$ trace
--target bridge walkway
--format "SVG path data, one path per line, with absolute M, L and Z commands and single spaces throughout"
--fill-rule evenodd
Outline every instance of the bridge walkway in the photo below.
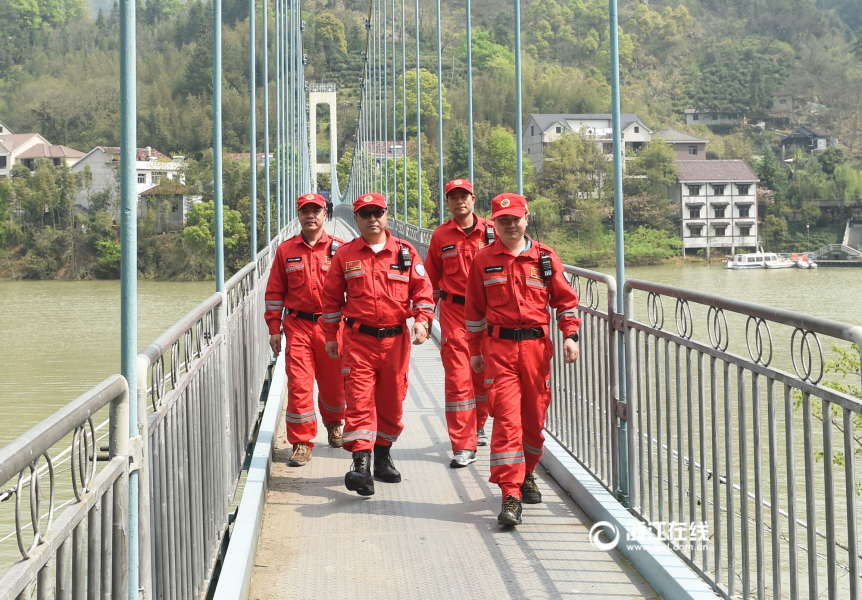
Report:
M 286 466 L 291 452 L 281 420 L 250 594 L 253 599 L 288 598 L 422 599 L 431 597 L 502 598 L 595 598 L 612 599 L 659 598 L 620 551 L 603 552 L 594 548 L 587 537 L 592 522 L 540 465 L 537 473 L 544 503 L 524 506 L 524 523 L 512 531 L 503 529 L 495 523 L 500 504 L 498 486 L 489 483 L 488 448 L 480 449 L 477 462 L 464 469 L 449 469 L 451 453 L 444 416 L 444 374 L 437 344 L 431 340 L 413 349 L 410 368 L 410 386 L 404 406 L 404 432 L 393 448 L 393 457 L 404 479 L 400 484 L 377 483 L 375 496 L 364 498 L 344 489 L 343 478 L 351 463 L 348 452 L 328 446 L 321 421 L 312 461 L 301 469 Z

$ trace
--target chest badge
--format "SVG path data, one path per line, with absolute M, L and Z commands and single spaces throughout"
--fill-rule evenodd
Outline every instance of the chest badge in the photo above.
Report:
M 544 281 L 543 280 L 537 267 L 531 267 L 530 270 L 530 277 L 531 279 L 535 279 L 540 281 Z
M 348 272 L 360 270 L 362 266 L 361 260 L 354 261 L 347 261 L 345 264 L 345 272 Z

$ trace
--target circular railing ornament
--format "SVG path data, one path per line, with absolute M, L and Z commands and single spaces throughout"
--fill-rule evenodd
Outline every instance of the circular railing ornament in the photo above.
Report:
M 92 419 L 88 418 L 87 423 L 90 433 L 88 438 L 87 430 L 83 424 L 74 430 L 71 452 L 71 466 L 73 490 L 76 500 L 80 502 L 84 494 L 90 491 L 89 487 L 95 474 L 95 468 L 97 457 L 96 438 Z M 90 449 L 90 440 L 92 440 L 92 453 Z
M 194 354 L 194 342 L 192 329 L 191 328 L 185 331 L 183 338 L 184 344 L 184 361 L 186 372 L 190 372 Z
M 597 309 L 599 302 L 599 293 L 597 281 L 591 279 L 587 279 L 586 288 L 586 298 L 585 298 L 587 307 L 591 309 Z
M 21 522 L 21 498 L 23 494 L 24 474 L 27 469 L 20 471 L 16 489 L 15 517 L 17 541 L 21 555 L 26 561 L 38 546 L 44 542 L 44 537 L 41 532 L 41 505 L 40 478 L 38 470 L 39 457 L 29 465 L 30 477 L 30 501 L 31 527 L 33 531 L 33 541 L 28 549 L 25 547 Z M 49 477 L 49 506 L 46 530 L 50 528 L 53 521 L 55 497 L 55 479 L 53 465 L 48 452 L 43 454 L 48 467 Z
M 571 281 L 571 285 L 577 294 L 579 298 L 582 296 L 581 281 L 579 275 L 574 275 Z
M 164 356 L 162 355 L 152 364 L 151 371 L 151 384 L 153 404 L 154 410 L 158 410 L 161 405 L 165 392 L 164 361 Z
M 654 328 L 658 330 L 662 330 L 664 322 L 664 313 L 662 296 L 653 292 L 649 292 L 647 299 L 647 310 L 649 323 Z
M 176 389 L 179 371 L 180 369 L 180 347 L 179 340 L 175 340 L 171 347 L 171 369 L 170 373 L 171 385 L 171 390 Z
M 727 350 L 729 339 L 729 335 L 728 324 L 724 310 L 720 308 L 710 307 L 707 316 L 707 331 L 711 346 L 715 349 L 723 352 Z
M 791 358 L 794 369 L 797 375 L 801 380 L 817 385 L 824 375 L 824 361 L 821 344 L 817 334 L 813 331 L 796 328 L 793 333 L 791 339 Z M 813 366 L 813 355 L 811 349 L 811 343 L 808 338 L 813 338 L 816 343 L 820 367 L 818 377 L 812 380 Z M 799 348 L 799 364 L 797 364 L 797 354 L 795 342 L 797 333 L 801 333 Z
M 204 324 L 203 319 L 199 319 L 195 324 L 195 344 L 194 357 L 199 359 L 202 355 L 202 346 L 204 342 Z
M 675 321 L 679 335 L 685 339 L 691 339 L 693 334 L 694 324 L 690 307 L 688 301 L 684 299 L 677 298 L 675 309 Z
M 768 323 L 762 318 L 757 318 L 753 316 L 749 316 L 746 322 L 746 343 L 751 360 L 756 364 L 761 364 L 767 367 L 771 362 L 773 354 L 771 330 Z M 764 359 L 764 354 L 767 347 L 768 343 L 768 359 Z M 751 330 L 751 323 L 755 324 L 753 332 Z M 754 348 L 752 346 L 752 333 L 753 335 Z M 767 336 L 764 339 L 764 330 Z

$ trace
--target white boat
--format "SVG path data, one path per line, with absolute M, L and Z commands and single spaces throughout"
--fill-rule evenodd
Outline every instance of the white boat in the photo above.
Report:
M 730 269 L 735 269 L 740 270 L 744 269 L 767 268 L 783 268 L 796 266 L 797 263 L 788 258 L 781 258 L 775 253 L 765 252 L 761 251 L 747 254 L 735 254 L 726 258 L 724 262 L 724 267 Z
M 805 254 L 801 254 L 796 263 L 797 267 L 802 269 L 817 268 L 818 266 L 814 260 Z

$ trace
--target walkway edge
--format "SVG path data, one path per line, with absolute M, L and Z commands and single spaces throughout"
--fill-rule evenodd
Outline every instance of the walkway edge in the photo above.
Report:
M 214 600 L 245 600 L 249 595 L 255 560 L 262 526 L 264 511 L 269 485 L 269 477 L 274 447 L 286 396 L 287 379 L 283 352 L 275 364 L 266 403 L 236 519 L 214 596 Z
M 617 547 L 660 596 L 667 599 L 715 600 L 718 594 L 655 536 L 651 534 L 651 539 L 638 544 L 629 545 L 624 541 L 632 538 L 630 530 L 639 521 L 624 507 L 553 438 L 548 437 L 545 442 L 544 454 L 540 462 L 550 474 L 569 494 L 594 523 L 605 521 L 616 527 L 622 541 Z

